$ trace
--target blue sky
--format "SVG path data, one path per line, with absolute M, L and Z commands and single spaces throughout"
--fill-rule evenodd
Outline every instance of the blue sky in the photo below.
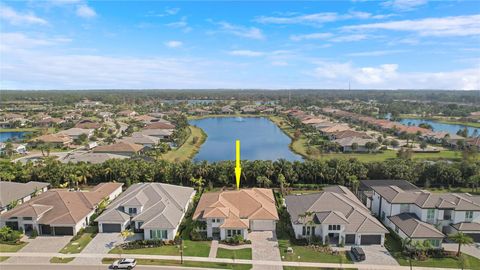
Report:
M 211 88 L 255 88 L 278 89 L 295 88 L 346 89 L 350 82 L 352 89 L 454 89 L 465 90 L 480 89 L 480 1 L 459 1 L 396 0 L 376 1 L 355 0 L 302 2 L 270 1 L 261 2 L 221 1 L 201 2 L 131 1 L 86 1 L 82 0 L 32 1 L 0 1 L 0 88 L 5 89 L 38 89 Z

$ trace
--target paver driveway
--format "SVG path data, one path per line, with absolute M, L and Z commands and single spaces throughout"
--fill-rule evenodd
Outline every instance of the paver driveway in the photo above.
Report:
M 355 264 L 379 265 L 399 265 L 397 261 L 393 258 L 385 247 L 378 245 L 372 245 L 370 246 L 361 246 L 365 253 L 366 257 L 367 258 L 363 261 L 359 262 L 355 262 Z
M 275 232 L 269 231 L 259 231 L 257 232 L 251 232 L 249 235 L 249 239 L 252 243 L 252 260 L 269 261 L 281 261 L 280 253 L 278 248 L 278 244 Z M 265 265 L 255 266 L 255 264 L 251 270 L 283 270 L 282 266 L 263 266 Z
M 106 254 L 112 249 L 118 245 L 124 242 L 123 238 L 121 237 L 119 233 L 98 233 L 82 251 L 81 253 L 100 254 Z M 101 263 L 101 258 L 76 258 L 70 263 L 75 264 L 94 264 Z M 127 241 L 137 240 L 142 238 L 140 234 L 136 234 L 133 236 L 128 238 Z
M 72 236 L 39 236 L 34 239 L 29 240 L 29 243 L 25 247 L 18 251 L 20 253 L 31 253 L 29 252 L 38 253 L 48 253 L 52 252 L 54 253 L 58 252 L 71 240 Z M 12 263 L 24 263 L 22 264 L 30 263 L 34 264 L 45 263 L 49 263 L 50 258 L 44 257 L 11 257 L 5 262 Z
M 475 257 L 480 259 L 480 249 L 475 246 L 477 245 L 474 244 L 472 245 L 463 245 L 461 248 L 461 252 Z M 443 243 L 444 250 L 451 251 L 457 252 L 458 250 L 458 244 L 454 243 Z

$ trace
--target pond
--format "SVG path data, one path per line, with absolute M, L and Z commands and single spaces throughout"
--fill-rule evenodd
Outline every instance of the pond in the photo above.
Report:
M 0 142 L 4 142 L 10 139 L 13 141 L 20 139 L 22 139 L 27 132 L 0 132 Z
M 432 120 L 420 119 L 415 119 L 405 118 L 400 121 L 400 123 L 407 125 L 409 124 L 417 126 L 422 123 L 426 123 L 431 125 L 432 126 L 434 131 L 439 131 L 447 132 L 451 134 L 456 134 L 458 130 L 462 129 L 467 128 L 469 136 L 471 136 L 477 128 L 456 124 L 449 124 L 437 122 Z M 478 131 L 480 134 L 480 129 Z
M 205 142 L 202 146 L 199 152 L 194 158 L 195 161 L 206 160 L 210 162 L 226 160 L 235 160 L 235 141 L 238 139 L 241 143 L 241 160 L 273 160 L 284 159 L 292 161 L 297 160 L 302 160 L 301 156 L 294 153 L 288 148 L 292 140 L 282 130 L 267 118 L 259 117 L 248 118 L 236 117 L 221 117 L 219 118 L 208 118 L 190 121 L 190 124 L 202 128 L 208 136 Z

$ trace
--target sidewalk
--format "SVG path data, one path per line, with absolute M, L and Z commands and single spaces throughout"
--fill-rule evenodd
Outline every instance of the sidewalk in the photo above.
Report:
M 209 262 L 213 262 L 233 264 L 249 264 L 257 266 L 283 266 L 304 267 L 325 268 L 352 269 L 367 270 L 365 269 L 374 270 L 410 270 L 409 266 L 376 265 L 358 264 L 348 264 L 326 263 L 293 262 L 279 261 L 250 260 L 236 259 L 226 259 L 203 257 L 184 257 L 184 261 Z M 12 257 L 33 257 L 31 256 L 40 257 L 62 257 L 101 258 L 112 258 L 117 259 L 121 257 L 126 258 L 147 259 L 170 260 L 174 260 L 181 261 L 181 256 L 151 255 L 123 254 L 125 255 L 113 254 L 99 254 L 83 253 L 73 254 L 51 253 L 1 253 L 1 256 Z M 445 268 L 423 267 L 414 267 L 415 270 L 446 270 Z

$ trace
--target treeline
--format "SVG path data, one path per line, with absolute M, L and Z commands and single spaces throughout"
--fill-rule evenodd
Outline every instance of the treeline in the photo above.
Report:
M 364 179 L 404 179 L 423 187 L 477 187 L 480 183 L 480 161 L 466 161 L 454 163 L 440 162 L 426 162 L 403 159 L 394 159 L 381 162 L 374 162 L 364 163 L 354 159 L 332 159 L 327 161 L 309 160 L 302 162 L 290 162 L 282 159 L 277 161 L 242 161 L 242 187 L 278 187 L 299 184 L 309 184 L 324 185 L 337 184 L 349 186 L 358 185 L 358 181 Z M 64 164 L 50 158 L 36 164 L 29 163 L 25 164 L 4 161 L 0 163 L 0 180 L 24 182 L 33 181 L 49 182 L 53 187 L 68 186 L 73 187 L 83 184 L 94 184 L 111 181 L 123 182 L 128 186 L 138 182 L 162 182 L 187 186 L 200 184 L 211 187 L 231 187 L 235 185 L 234 170 L 234 161 L 227 161 L 212 163 L 204 162 L 196 163 L 189 161 L 171 163 L 163 160 L 155 161 L 146 161 L 142 159 L 110 160 L 101 164 Z
M 371 100 L 376 100 L 381 103 L 389 103 L 401 100 L 433 101 L 442 102 L 457 103 L 480 104 L 480 91 L 446 91 L 424 90 L 420 91 L 414 90 L 344 90 L 340 91 L 335 89 L 329 90 L 302 89 L 290 90 L 262 90 L 250 89 L 234 90 L 222 89 L 210 90 L 206 89 L 188 90 L 170 90 L 166 89 L 160 90 L 113 90 L 84 90 L 66 91 L 62 90 L 48 91 L 2 91 L 0 101 L 9 101 L 28 100 L 34 102 L 51 102 L 55 105 L 70 105 L 85 98 L 101 101 L 105 103 L 117 105 L 121 104 L 138 105 L 154 102 L 159 99 L 174 100 L 207 99 L 224 100 L 265 101 L 279 100 L 283 104 L 304 106 L 315 105 L 320 106 L 324 104 L 347 99 L 367 102 Z

